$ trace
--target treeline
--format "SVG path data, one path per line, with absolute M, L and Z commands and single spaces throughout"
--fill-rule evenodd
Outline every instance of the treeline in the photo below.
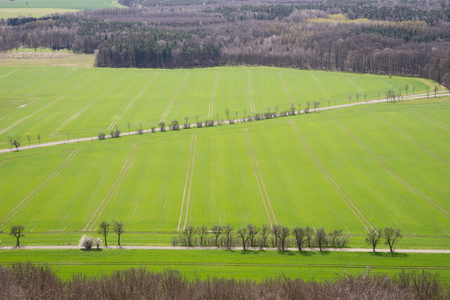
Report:
M 381 2 L 366 1 L 345 3 L 336 0 L 324 3 L 291 1 L 258 4 L 251 1 L 236 2 L 220 1 L 216 4 L 188 5 L 182 1 L 173 1 L 173 6 L 165 6 L 166 0 L 148 7 L 140 7 L 146 1 L 134 2 L 140 5 L 127 4 L 135 8 L 86 11 L 37 19 L 9 19 L 0 21 L 0 50 L 9 50 L 20 47 L 48 47 L 54 49 L 68 49 L 82 53 L 96 53 L 96 66 L 101 67 L 175 68 L 235 65 L 259 65 L 311 69 L 346 71 L 366 73 L 416 76 L 432 78 L 449 88 L 450 80 L 450 25 L 448 21 L 450 10 L 445 6 L 438 9 L 438 2 L 427 2 L 428 7 L 421 8 L 418 2 L 383 6 Z
M 36 266 L 30 263 L 16 263 L 9 267 L 0 266 L 0 299 L 14 300 L 19 299 L 132 299 L 264 299 L 321 299 L 325 300 L 340 299 L 392 299 L 401 300 L 424 299 L 433 299 L 437 300 L 450 298 L 450 290 L 448 282 L 440 278 L 439 274 L 426 271 L 404 271 L 392 277 L 385 275 L 373 275 L 368 272 L 357 276 L 345 275 L 333 281 L 307 281 L 281 276 L 270 278 L 260 281 L 218 278 L 198 279 L 190 280 L 177 271 L 173 270 L 166 270 L 161 273 L 153 273 L 144 268 L 116 271 L 111 274 L 88 278 L 78 275 L 66 281 L 62 281 L 49 266 Z

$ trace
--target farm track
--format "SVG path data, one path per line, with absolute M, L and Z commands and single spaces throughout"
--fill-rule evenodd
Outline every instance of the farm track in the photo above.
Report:
M 346 80 L 348 80 L 352 86 L 356 88 L 360 93 L 364 93 L 364 92 L 351 78 L 347 77 L 346 76 Z
M 122 76 L 119 80 L 112 85 L 103 93 L 97 97 L 95 98 L 87 105 L 60 125 L 56 130 L 49 135 L 51 137 L 55 136 L 66 126 L 71 122 L 78 117 L 87 110 L 93 105 L 100 99 L 104 97 L 107 94 L 121 81 L 130 73 L 128 72 Z
M 15 70 L 7 74 L 0 76 L 0 80 L 1 79 L 10 75 L 16 72 L 18 70 Z
M 450 214 L 444 209 L 423 193 L 404 179 L 394 171 L 378 156 L 366 145 L 351 131 L 338 120 L 331 115 L 330 114 L 330 118 L 332 119 L 345 131 L 370 155 L 380 166 L 394 178 L 406 187 L 411 191 L 441 214 L 448 220 L 450 220 Z
M 217 71 L 215 80 L 212 93 L 210 99 L 209 108 L 208 117 L 211 118 L 213 117 L 214 105 L 214 101 L 217 91 L 220 79 L 221 71 Z
M 396 126 L 387 120 L 382 117 L 374 111 L 370 110 L 370 113 L 397 131 L 402 135 L 424 151 L 428 153 L 438 160 L 444 164 L 450 167 L 450 163 L 446 161 L 446 160 L 435 153 L 420 143 Z
M 268 206 L 269 205 L 275 225 L 278 226 L 277 220 L 272 207 L 269 196 L 266 189 L 261 173 L 259 167 L 256 156 L 250 136 L 247 128 L 243 129 L 246 140 L 247 146 L 251 161 L 254 173 L 260 192 L 261 197 L 263 201 L 267 216 L 268 216 L 270 227 L 273 228 L 273 224 L 266 204 L 266 199 L 267 201 Z M 266 198 L 265 200 L 264 195 L 262 191 L 261 186 L 263 187 Z M 258 170 L 259 178 L 258 180 L 258 178 L 256 170 Z
M 347 205 L 354 214 L 365 228 L 369 232 L 369 228 L 374 229 L 372 225 L 352 201 L 349 197 L 342 189 L 339 185 L 328 172 L 314 152 L 310 147 L 308 143 L 296 125 L 294 121 L 289 121 L 295 133 L 307 151 L 310 157 L 313 161 L 321 173 L 333 188 L 336 192 Z
M 184 211 L 184 205 L 186 197 L 186 190 L 188 190 L 187 202 L 186 206 L 185 219 L 183 230 L 186 228 L 188 213 L 188 212 L 191 190 L 193 174 L 196 148 L 197 134 L 192 134 L 191 139 L 189 156 L 187 169 L 184 189 L 179 220 L 177 231 L 179 231 L 181 226 L 182 218 Z M 189 180 L 189 189 L 187 188 L 188 182 Z M 192 165 L 191 163 L 192 160 Z
M 248 73 L 248 83 L 249 99 L 249 103 L 250 109 L 252 113 L 255 113 L 256 111 L 253 100 L 253 92 L 252 83 L 251 70 L 249 70 Z
M 150 86 L 157 77 L 159 76 L 160 72 L 156 72 L 153 76 L 145 86 L 139 93 L 136 97 L 132 99 L 125 109 L 118 115 L 110 125 L 108 128 L 108 130 L 109 130 L 113 129 L 123 116 L 131 109 L 134 104 Z
M 224 251 L 225 248 L 213 247 L 205 247 L 161 246 L 108 246 L 107 249 L 114 250 L 170 250 L 177 251 L 196 250 L 200 251 L 204 250 L 211 251 Z M 19 247 L 11 246 L 0 246 L 0 250 L 79 250 L 80 246 L 23 246 Z M 422 249 L 395 249 L 395 253 L 414 253 L 437 254 L 450 254 L 450 250 Z M 338 252 L 361 253 L 371 253 L 374 251 L 370 248 L 323 248 L 321 252 Z M 305 252 L 313 251 L 315 252 L 319 252 L 319 248 L 305 248 Z M 377 249 L 377 253 L 389 253 L 390 249 Z M 279 251 L 279 248 L 264 248 L 264 251 Z M 247 250 L 252 251 L 260 251 L 259 248 L 246 247 Z M 233 247 L 229 250 L 242 251 L 243 247 Z M 298 252 L 298 248 L 286 248 L 287 251 Z M 446 267 L 441 267 L 445 269 L 450 269 Z M 439 267 L 429 267 L 432 268 L 441 268 Z
M 410 108 L 411 111 L 425 120 L 430 122 L 438 127 L 443 129 L 447 131 L 448 132 L 450 132 L 450 129 L 447 127 L 427 117 L 413 108 Z
M 82 231 L 87 231 L 88 226 L 91 232 L 100 217 L 122 181 L 125 176 L 127 171 L 132 163 L 132 162 L 139 147 L 141 141 L 136 142 L 133 148 L 122 167 L 114 182 L 101 202 L 95 211 L 91 218 Z
M 37 114 L 43 110 L 59 100 L 63 99 L 69 95 L 71 93 L 77 90 L 81 87 L 89 82 L 92 78 L 93 77 L 90 78 L 69 91 L 69 92 L 57 98 L 44 106 L 40 108 L 28 115 L 20 119 L 8 127 L 0 131 L 0 135 L 2 135 L 12 129 L 18 125 L 19 125 L 33 116 Z
M 97 140 L 98 136 L 93 137 L 89 137 L 70 140 L 63 140 L 45 143 L 40 143 L 42 144 L 21 147 L 20 150 L 25 150 L 53 146 L 69 144 Z M 385 99 L 381 99 L 379 100 L 371 100 L 364 102 L 353 103 L 320 108 L 317 109 L 317 111 L 324 111 L 357 106 L 364 105 L 369 105 L 381 103 L 385 103 L 389 100 Z M 426 94 L 418 94 L 403 98 L 402 101 L 422 99 L 426 98 Z M 443 97 L 450 96 L 450 92 L 449 94 L 448 91 L 438 92 L 437 97 Z M 136 135 L 140 133 L 136 131 L 134 132 L 125 132 L 121 134 L 121 136 Z M 11 149 L 0 149 L 0 153 L 6 153 L 16 151 Z M 238 123 L 242 123 L 243 122 L 242 118 L 235 121 Z M 190 128 L 195 128 L 197 124 L 190 124 Z M 294 114 L 299 115 L 303 114 L 295 110 Z M 143 133 L 149 133 L 151 130 L 144 130 Z M 225 121 L 221 124 L 229 124 L 229 121 Z M 155 131 L 160 131 L 160 128 L 155 128 Z M 218 123 L 214 121 L 214 125 L 218 125 Z M 167 126 L 165 130 L 170 130 Z
M 330 97 L 328 93 L 321 83 L 320 82 L 318 78 L 316 77 L 314 73 L 311 73 L 311 76 L 313 79 L 317 84 L 319 88 L 322 92 L 324 95 L 327 101 L 328 99 L 329 101 Z
M 161 117 L 160 122 L 165 122 L 165 121 L 171 110 L 172 109 L 177 97 L 178 97 L 182 90 L 186 82 L 190 75 L 190 74 L 189 70 L 185 75 L 180 85 L 175 94 L 169 103 L 169 104 L 165 111 Z
M 7 160 L 2 161 L 0 163 L 0 167 L 1 167 L 9 161 Z
M 70 154 L 47 179 L 43 182 L 29 194 L 18 204 L 8 213 L 0 220 L 0 229 L 13 217 L 27 204 L 44 188 L 67 166 L 77 154 L 79 151 L 78 149 L 74 149 Z
M 278 74 L 283 87 L 289 102 L 293 105 L 295 105 L 294 100 L 293 102 L 292 97 L 288 88 L 285 82 L 282 72 L 279 72 Z

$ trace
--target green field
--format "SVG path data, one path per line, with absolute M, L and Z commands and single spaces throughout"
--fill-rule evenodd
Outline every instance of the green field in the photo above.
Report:
M 0 67 L 0 147 L 9 148 L 8 137 L 25 140 L 29 134 L 33 143 L 37 143 L 36 136 L 41 135 L 41 142 L 60 140 L 67 137 L 76 138 L 95 136 L 102 131 L 107 133 L 117 126 L 123 131 L 128 131 L 128 123 L 134 132 L 141 124 L 147 129 L 158 124 L 162 120 L 168 123 L 175 119 L 184 124 L 185 117 L 189 117 L 189 122 L 194 123 L 198 115 L 199 120 L 212 119 L 227 119 L 225 112 L 228 108 L 231 117 L 249 115 L 270 111 L 285 111 L 290 109 L 292 103 L 304 110 L 307 102 L 321 101 L 321 107 L 350 103 L 348 97 L 352 96 L 352 102 L 357 102 L 356 94 L 360 95 L 358 102 L 364 102 L 363 92 L 367 93 L 365 100 L 383 98 L 388 89 L 400 90 L 405 96 L 405 85 L 409 87 L 408 93 L 425 93 L 428 87 L 431 91 L 436 83 L 422 79 L 316 71 L 306 71 L 271 68 L 248 68 L 244 67 L 180 70 L 145 70 L 91 69 L 43 66 L 34 68 L 24 67 Z
M 117 1 L 109 0 L 56 0 L 17 0 L 13 1 L 7 0 L 0 0 L 0 18 L 9 18 L 21 16 L 26 16 L 41 17 L 49 14 L 70 12 L 87 9 L 99 9 L 123 7 Z
M 203 250 L 199 251 L 151 250 L 109 250 L 88 252 L 76 250 L 35 250 L 29 251 L 13 250 L 0 252 L 0 264 L 7 265 L 13 262 L 24 262 L 28 261 L 38 264 L 48 264 L 62 279 L 71 279 L 74 274 L 82 274 L 88 277 L 109 274 L 116 270 L 127 269 L 134 267 L 144 267 L 154 272 L 160 272 L 166 269 L 176 269 L 180 271 L 190 279 L 220 277 L 240 279 L 250 279 L 259 281 L 268 277 L 285 276 L 307 280 L 316 280 L 331 279 L 348 274 L 360 274 L 365 272 L 369 267 L 373 275 L 381 273 L 392 275 L 398 274 L 402 270 L 410 270 L 425 269 L 434 273 L 439 272 L 442 280 L 450 280 L 450 265 L 447 255 L 437 254 L 392 254 L 311 252 L 305 252 L 301 254 L 297 252 L 249 251 L 227 251 Z

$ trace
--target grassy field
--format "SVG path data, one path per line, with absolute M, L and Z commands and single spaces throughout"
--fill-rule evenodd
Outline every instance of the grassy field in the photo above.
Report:
M 13 1 L 7 0 L 0 0 L 0 18 L 10 18 L 22 16 L 29 17 L 27 16 L 37 17 L 41 17 L 49 14 L 71 12 L 88 9 L 99 9 L 123 7 L 117 1 L 107 0 L 78 0 L 74 1 L 70 0 L 17 0 Z
M 405 85 L 409 87 L 408 93 L 423 93 L 436 85 L 431 81 L 413 78 L 383 76 L 270 68 L 248 68 L 244 67 L 179 70 L 145 70 L 89 69 L 65 67 L 52 67 L 50 58 L 48 65 L 40 67 L 0 67 L 0 147 L 8 147 L 8 137 L 24 140 L 29 134 L 35 144 L 37 135 L 41 135 L 41 142 L 60 140 L 69 134 L 69 138 L 76 138 L 96 136 L 101 131 L 108 132 L 117 126 L 123 131 L 128 131 L 128 123 L 133 131 L 142 124 L 146 129 L 157 125 L 161 121 L 170 122 L 175 119 L 183 123 L 187 116 L 191 122 L 208 119 L 227 119 L 226 111 L 230 111 L 230 117 L 249 115 L 271 111 L 285 111 L 290 109 L 292 103 L 304 109 L 308 102 L 321 101 L 321 107 L 349 103 L 348 97 L 352 96 L 351 102 L 357 102 L 356 94 L 360 95 L 358 101 L 364 101 L 363 91 L 368 99 L 384 98 L 386 90 L 395 89 L 405 95 Z M 45 51 L 42 55 L 54 55 Z M 71 55 L 65 52 L 60 55 Z M 67 58 L 67 62 L 73 58 Z
M 450 280 L 450 264 L 446 255 L 436 254 L 392 254 L 311 252 L 305 252 L 301 254 L 297 252 L 249 251 L 209 251 L 139 250 L 108 250 L 87 252 L 78 250 L 34 250 L 30 251 L 16 250 L 0 251 L 0 264 L 7 265 L 13 262 L 24 262 L 28 261 L 38 264 L 47 264 L 53 268 L 62 279 L 71 279 L 73 275 L 80 273 L 88 277 L 109 274 L 116 270 L 127 269 L 134 267 L 144 267 L 155 272 L 160 272 L 166 269 L 177 269 L 191 279 L 214 277 L 260 280 L 270 277 L 279 276 L 287 276 L 293 278 L 302 278 L 306 280 L 324 280 L 331 279 L 348 274 L 362 274 L 369 268 L 373 274 L 382 273 L 392 275 L 398 274 L 402 270 L 410 270 L 425 269 L 433 272 L 439 272 L 442 280 Z
M 448 98 L 389 103 L 342 109 L 266 121 L 127 137 L 114 140 L 88 142 L 2 154 L 1 159 L 0 229 L 7 230 L 10 224 L 24 224 L 29 234 L 24 240 L 24 244 L 76 244 L 83 230 L 94 231 L 100 221 L 118 219 L 123 221 L 130 235 L 123 238 L 126 244 L 169 244 L 174 232 L 185 224 L 196 225 L 233 224 L 236 228 L 250 223 L 261 224 L 277 223 L 281 225 L 324 227 L 328 230 L 341 227 L 349 235 L 352 247 L 361 247 L 367 228 L 392 226 L 400 229 L 405 236 L 398 248 L 448 249 L 450 245 L 448 212 L 450 208 L 448 178 L 450 155 L 448 144 L 449 102 Z M 254 172 L 260 173 L 266 190 L 259 190 Z M 4 235 L 2 245 L 10 245 L 14 240 Z M 252 167 L 255 157 L 258 166 Z M 79 70 L 81 78 L 86 74 Z

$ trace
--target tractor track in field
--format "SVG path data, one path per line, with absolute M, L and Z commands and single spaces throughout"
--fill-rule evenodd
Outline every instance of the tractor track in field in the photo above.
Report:
M 338 125 L 352 137 L 354 141 L 358 143 L 379 165 L 395 179 L 401 183 L 425 202 L 441 214 L 448 220 L 450 220 L 450 214 L 443 208 L 411 184 L 404 179 L 393 170 L 378 156 L 366 145 L 351 131 L 338 120 L 333 117 L 333 115 L 330 115 L 330 118 L 335 121 Z
M 218 87 L 220 79 L 221 71 L 217 71 L 215 80 L 212 93 L 210 99 L 208 116 L 210 118 L 214 117 L 213 116 L 214 106 L 214 102 Z
M 406 138 L 409 140 L 424 151 L 428 153 L 444 164 L 450 167 L 450 163 L 446 161 L 446 160 L 435 153 L 420 143 L 396 126 L 387 120 L 382 117 L 374 111 L 370 110 L 369 112 L 373 115 L 399 132 Z
M 125 74 L 118 80 L 112 85 L 103 93 L 97 97 L 92 100 L 92 101 L 79 111 L 68 119 L 63 123 L 53 132 L 48 136 L 52 137 L 55 136 L 66 126 L 71 122 L 78 117 L 87 110 L 93 105 L 100 99 L 104 97 L 107 94 L 120 82 L 129 74 L 129 71 Z
M 177 98 L 181 92 L 184 86 L 190 75 L 190 74 L 189 70 L 185 75 L 181 83 L 172 99 L 170 101 L 168 106 L 165 111 L 162 115 L 160 121 L 161 122 L 165 122 L 165 121 L 169 114 Z
M 372 225 L 348 196 L 334 179 L 328 172 L 322 164 L 321 162 L 314 152 L 310 147 L 308 143 L 296 125 L 294 121 L 289 121 L 295 133 L 307 151 L 310 157 L 313 161 L 321 173 L 333 188 L 336 192 L 347 205 L 354 214 L 365 228 L 368 232 L 370 230 L 369 227 L 373 230 L 375 229 Z
M 30 118 L 36 114 L 37 114 L 54 103 L 66 97 L 71 93 L 78 89 L 89 82 L 94 76 L 92 76 L 87 80 L 75 87 L 65 94 L 55 99 L 49 103 L 26 116 L 20 119 L 11 125 L 4 129 L 0 131 L 0 135 L 2 135 L 12 129 L 18 125 L 19 125 Z
M 282 72 L 279 72 L 278 74 L 283 87 L 289 102 L 293 105 L 295 105 L 294 100 L 293 102 L 292 97 L 288 88 L 285 82 Z
M 425 120 L 430 122 L 438 127 L 443 129 L 447 131 L 448 132 L 450 132 L 450 129 L 447 127 L 427 117 L 413 108 L 410 108 L 411 111 Z
M 191 139 L 189 156 L 187 169 L 185 183 L 182 200 L 179 221 L 177 229 L 177 231 L 179 231 L 181 226 L 182 218 L 184 210 L 184 205 L 186 197 L 186 190 L 188 190 L 187 202 L 186 206 L 185 219 L 183 230 L 186 228 L 188 213 L 188 212 L 191 190 L 193 174 L 195 158 L 196 144 L 197 138 L 197 134 L 192 134 Z M 188 184 L 188 180 L 189 182 L 189 189 L 187 188 Z M 191 163 L 192 160 L 192 165 Z M 190 177 L 190 182 L 189 180 Z
M 141 142 L 139 141 L 134 144 L 134 145 L 115 180 L 110 188 L 95 211 L 91 218 L 83 229 L 82 231 L 87 231 L 90 224 L 89 232 L 90 230 L 91 232 L 100 217 L 122 181 L 126 174 L 135 156 Z
M 319 88 L 325 96 L 326 100 L 330 100 L 330 97 L 328 93 L 321 83 L 320 82 L 318 78 L 316 77 L 314 73 L 311 73 L 311 76 L 318 86 Z
M 157 77 L 159 76 L 160 72 L 156 72 L 153 76 L 139 93 L 136 97 L 133 98 L 125 108 L 113 121 L 108 128 L 108 130 L 109 130 L 113 129 L 124 115 L 131 109 L 134 104 L 143 94 L 150 86 Z
M 168 246 L 109 246 L 105 249 L 112 250 L 163 250 L 184 251 L 188 250 L 205 251 L 220 251 L 229 250 L 240 251 L 244 249 L 241 247 L 232 247 L 231 249 L 218 247 L 200 247 Z M 82 248 L 78 246 L 22 246 L 18 247 L 12 246 L 0 246 L 0 250 L 79 250 Z M 428 249 L 395 249 L 395 254 L 405 253 L 444 254 L 450 254 L 450 250 Z M 358 253 L 373 253 L 372 248 L 323 248 L 321 252 L 335 252 Z M 281 251 L 277 248 L 265 248 L 262 250 L 256 247 L 246 247 L 247 250 L 252 251 Z M 312 248 L 304 247 L 304 252 L 319 252 L 320 248 Z M 390 249 L 377 249 L 377 253 L 389 253 Z M 298 252 L 298 248 L 286 248 L 287 251 Z M 427 268 L 446 269 L 450 269 L 450 267 L 429 267 Z M 398 266 L 382 266 L 388 268 L 390 267 L 395 268 Z M 102 262 L 95 262 L 95 264 L 102 264 Z M 310 264 L 313 266 L 322 264 Z M 131 263 L 138 264 L 138 262 L 129 262 Z M 60 262 L 61 264 L 65 264 L 65 262 Z M 293 265 L 288 263 L 285 265 Z M 421 266 L 416 268 L 422 268 Z M 109 262 L 103 263 L 108 264 Z M 80 263 L 84 264 L 85 262 Z
M 88 137 L 70 140 L 62 140 L 35 145 L 20 147 L 20 150 L 26 150 L 45 147 L 61 145 L 97 140 L 98 136 Z M 371 100 L 364 102 L 353 103 L 320 108 L 317 109 L 317 111 L 324 111 L 356 106 L 363 105 L 368 105 L 382 103 L 386 103 L 389 99 L 382 99 L 378 100 Z M 416 95 L 409 96 L 402 99 L 402 101 L 414 100 L 427 98 L 425 94 L 414 94 Z M 450 96 L 450 92 L 449 94 L 448 91 L 438 92 L 437 97 L 443 97 Z M 121 134 L 121 136 L 136 135 L 140 134 L 140 132 L 136 131 L 134 132 L 125 132 Z M 6 153 L 16 151 L 13 149 L 0 149 L 0 153 Z M 303 114 L 295 110 L 294 115 L 298 115 Z M 243 122 L 242 118 L 235 121 L 238 123 L 242 123 Z M 190 124 L 190 128 L 194 128 L 198 125 L 194 124 Z M 230 124 L 230 121 L 225 121 L 220 124 Z M 149 129 L 143 131 L 144 133 L 148 133 L 152 131 Z M 160 131 L 160 128 L 155 128 L 156 133 Z M 218 125 L 218 123 L 214 121 L 214 125 Z M 166 131 L 170 129 L 169 127 L 166 127 Z M 106 137 L 108 140 L 109 138 L 107 135 Z
M 267 216 L 268 216 L 270 227 L 273 228 L 273 224 L 266 204 L 266 199 L 265 201 L 264 195 L 265 194 L 267 200 L 267 204 L 269 205 L 274 221 L 275 225 L 278 226 L 277 220 L 268 194 L 260 171 L 256 156 L 250 136 L 248 130 L 248 128 L 243 128 L 244 133 L 246 140 L 247 146 L 251 161 L 255 177 L 257 181 L 260 192 L 261 197 L 263 201 Z M 261 184 L 264 190 L 264 194 L 263 194 L 261 187 Z M 259 180 L 257 174 L 256 169 L 258 170 L 259 178 Z
M 0 167 L 1 167 L 7 163 L 8 161 L 9 160 L 4 160 L 0 162 Z
M 10 75 L 18 71 L 19 70 L 15 70 L 7 74 L 0 76 L 0 80 L 1 79 Z
M 0 220 L 0 228 L 4 227 L 4 225 L 22 209 L 26 205 L 44 188 L 67 166 L 77 154 L 79 151 L 79 149 L 74 149 L 70 154 L 58 167 L 54 172 L 37 187 L 30 193 Z
M 248 82 L 249 100 L 249 105 L 252 113 L 255 113 L 256 111 L 254 104 L 253 97 L 252 79 L 251 74 L 251 70 L 249 70 L 248 73 Z

